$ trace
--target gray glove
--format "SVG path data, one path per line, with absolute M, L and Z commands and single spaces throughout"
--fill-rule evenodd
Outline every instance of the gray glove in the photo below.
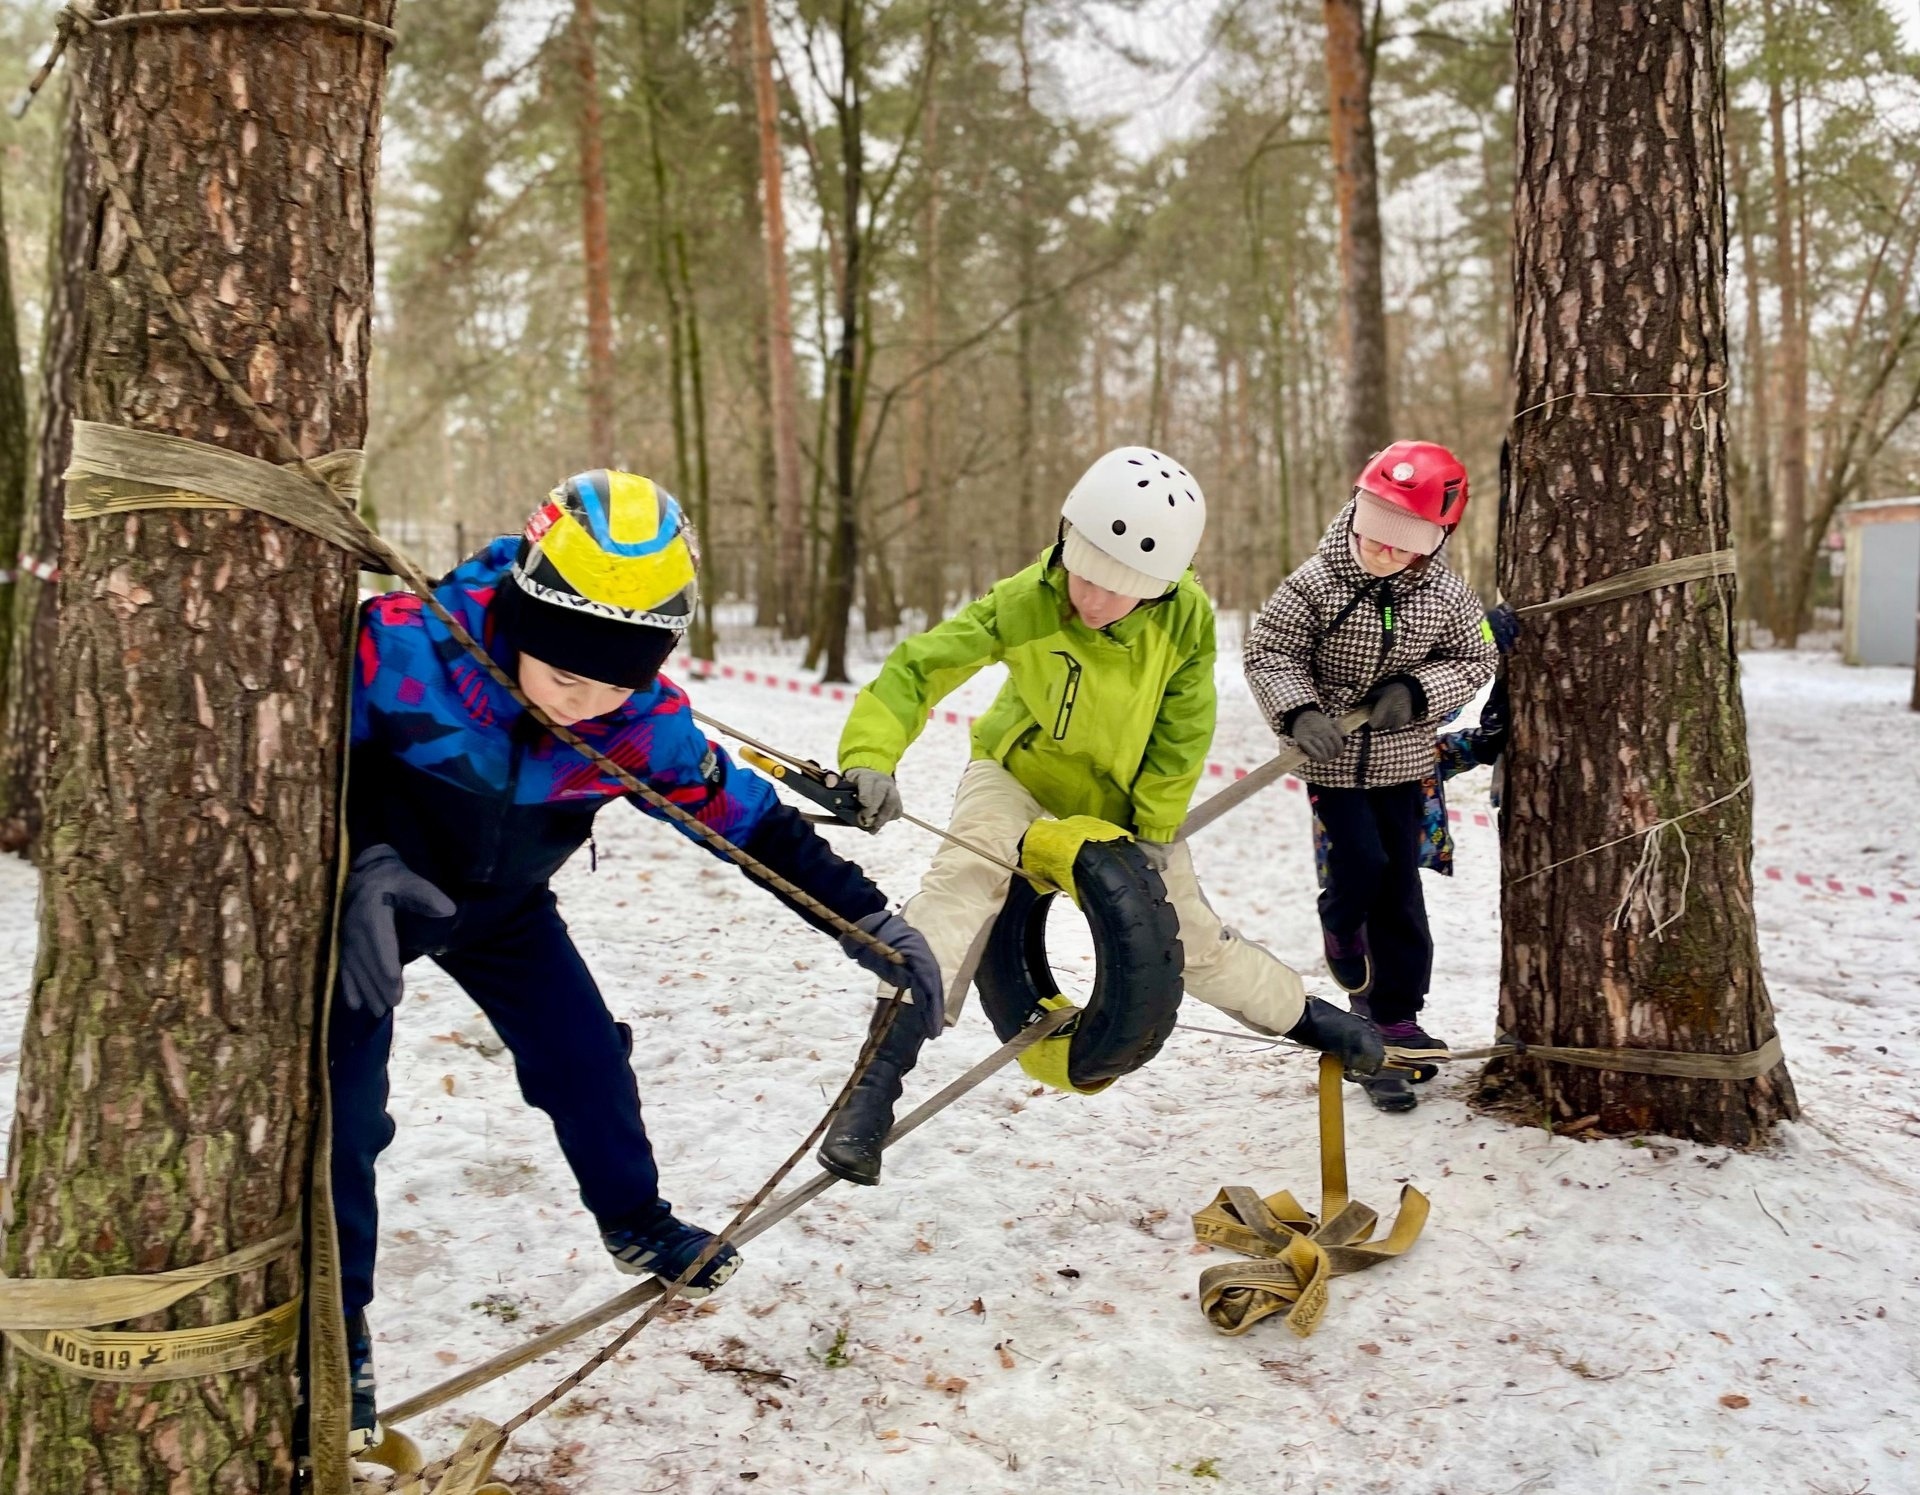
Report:
M 1313 762 L 1323 763 L 1331 761 L 1339 756 L 1345 745 L 1346 735 L 1337 723 L 1320 710 L 1310 708 L 1297 716 L 1288 734 Z
M 842 775 L 854 788 L 858 796 L 860 807 L 858 823 L 862 828 L 874 833 L 902 815 L 903 809 L 901 797 L 895 780 L 891 775 L 867 768 L 853 768 Z
M 1390 681 L 1377 687 L 1364 698 L 1363 703 L 1371 708 L 1369 723 L 1375 730 L 1392 731 L 1407 727 L 1414 719 L 1414 700 L 1410 688 L 1402 681 Z
M 345 890 L 340 932 L 339 994 L 350 1009 L 364 1011 L 376 1021 L 386 1016 L 400 1000 L 404 984 L 395 910 L 433 918 L 451 917 L 457 906 L 436 886 L 411 871 L 392 847 L 381 843 L 363 850 L 353 862 Z
M 896 914 L 882 910 L 857 921 L 857 927 L 894 948 L 905 957 L 904 964 L 896 964 L 872 948 L 843 935 L 841 946 L 861 967 L 884 982 L 911 990 L 914 1009 L 921 1019 L 926 1039 L 939 1038 L 945 1027 L 944 988 L 940 968 L 924 936 Z
M 1156 871 L 1164 874 L 1168 869 L 1174 844 L 1167 842 L 1158 842 L 1141 839 L 1136 839 L 1135 843 L 1147 861 Z

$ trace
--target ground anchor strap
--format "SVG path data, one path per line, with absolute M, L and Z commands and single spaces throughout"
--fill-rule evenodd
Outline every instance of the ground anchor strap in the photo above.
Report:
M 1229 1185 L 1193 1217 L 1196 1241 L 1227 1248 L 1258 1259 L 1206 1268 L 1199 1278 L 1200 1309 L 1215 1328 L 1226 1335 L 1242 1335 L 1263 1319 L 1281 1313 L 1289 1330 L 1303 1338 L 1311 1334 L 1325 1315 L 1330 1278 L 1368 1269 L 1404 1253 L 1421 1233 L 1431 1210 L 1427 1197 L 1412 1185 L 1403 1186 L 1395 1219 L 1384 1238 L 1373 1238 L 1379 1215 L 1373 1208 L 1348 1198 L 1345 1160 L 1341 1060 L 1323 1055 L 1319 1071 L 1319 1112 L 1322 1170 L 1322 1209 L 1318 1221 L 1286 1191 L 1263 1198 L 1250 1188 Z

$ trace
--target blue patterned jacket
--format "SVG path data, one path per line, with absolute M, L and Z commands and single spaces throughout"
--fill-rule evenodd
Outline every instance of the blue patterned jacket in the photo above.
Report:
M 522 892 L 542 886 L 591 835 L 594 816 L 625 790 L 575 749 L 553 738 L 481 670 L 419 596 L 397 590 L 364 603 L 355 661 L 349 815 L 354 847 L 389 843 L 412 868 L 458 900 Z M 618 764 L 846 917 L 855 919 L 884 907 L 885 899 L 855 864 L 841 860 L 797 813 L 779 801 L 770 782 L 736 763 L 695 724 L 686 692 L 663 676 L 611 714 L 575 724 L 573 730 Z M 487 609 L 519 542 L 504 536 L 465 562 L 435 588 L 439 599 L 510 673 L 517 663 L 509 646 L 493 636 Z M 658 819 L 663 814 L 636 798 L 631 802 Z

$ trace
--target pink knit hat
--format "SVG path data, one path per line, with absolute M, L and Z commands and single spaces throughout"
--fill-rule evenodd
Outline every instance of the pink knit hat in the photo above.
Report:
M 1443 528 L 1363 490 L 1356 492 L 1352 528 L 1360 536 L 1397 549 L 1428 556 L 1436 551 L 1445 535 Z

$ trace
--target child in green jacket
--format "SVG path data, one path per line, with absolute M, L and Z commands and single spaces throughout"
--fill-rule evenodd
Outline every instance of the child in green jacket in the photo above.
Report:
M 876 830 L 902 812 L 894 772 L 936 703 L 987 664 L 1006 663 L 1010 678 L 972 731 L 972 759 L 959 786 L 950 822 L 952 834 L 1012 863 L 1031 824 L 1043 817 L 1091 816 L 1130 831 L 1161 879 L 1179 922 L 1186 990 L 1250 1028 L 1342 1054 L 1356 1070 L 1377 1070 L 1382 1050 L 1367 1026 L 1324 1001 L 1308 1001 L 1297 973 L 1223 924 L 1200 892 L 1187 846 L 1175 840 L 1213 737 L 1216 710 L 1214 617 L 1210 601 L 1188 569 L 1206 522 L 1199 482 L 1173 459 L 1145 447 L 1122 447 L 1096 461 L 1065 500 L 1058 540 L 1042 557 L 945 622 L 896 646 L 878 677 L 860 692 L 840 740 L 839 766 L 860 792 L 864 824 Z M 1011 873 L 950 841 L 942 845 L 902 916 L 925 934 L 947 981 L 949 1023 L 955 1019 L 986 934 L 1006 899 Z M 821 1150 L 823 1165 L 853 1183 L 878 1182 L 881 1142 L 923 1037 L 917 1025 L 895 1024 Z

